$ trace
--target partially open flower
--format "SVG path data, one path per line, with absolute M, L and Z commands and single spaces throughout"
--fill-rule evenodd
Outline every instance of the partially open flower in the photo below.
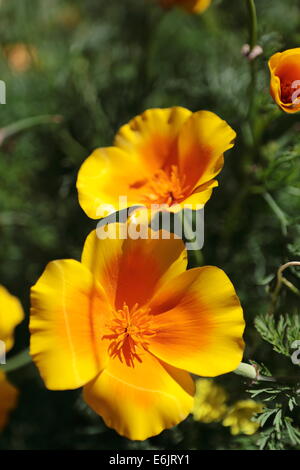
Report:
M 107 238 L 99 239 L 95 231 L 90 234 L 85 243 L 81 263 L 73 260 L 62 260 L 49 263 L 41 277 L 32 289 L 31 334 L 31 354 L 48 388 L 54 390 L 74 389 L 83 386 L 85 400 L 104 420 L 107 425 L 130 439 L 143 440 L 179 423 L 190 413 L 193 407 L 194 385 L 190 373 L 205 376 L 214 376 L 234 370 L 241 361 L 244 347 L 242 337 L 244 326 L 242 309 L 231 282 L 222 270 L 209 266 L 186 270 L 187 256 L 182 239 L 166 239 L 149 230 L 147 239 L 122 239 L 118 234 L 122 228 L 120 224 L 110 224 L 107 228 Z
M 210 5 L 212 0 L 160 0 L 161 5 L 165 8 L 171 8 L 175 6 L 177 6 L 191 13 L 203 13 Z
M 240 434 L 252 435 L 257 431 L 259 427 L 259 423 L 253 420 L 254 415 L 263 412 L 263 405 L 250 399 L 246 400 L 241 400 L 235 403 L 229 410 L 224 420 L 222 425 L 230 427 L 231 434 L 235 435 Z
M 175 213 L 184 206 L 194 210 L 202 208 L 210 197 L 213 189 L 218 184 L 214 177 L 223 169 L 223 153 L 232 147 L 236 135 L 229 125 L 212 112 L 202 111 L 193 113 L 185 108 L 175 107 L 166 109 L 150 109 L 135 118 L 121 128 L 115 138 L 114 147 L 96 149 L 83 164 L 79 172 L 77 184 L 80 205 L 89 217 L 97 219 L 105 216 L 104 209 L 109 208 L 112 212 L 140 205 L 151 209 L 158 206 Z
M 300 111 L 300 48 L 295 48 L 273 55 L 269 61 L 269 67 L 271 75 L 270 91 L 273 98 L 280 108 L 289 113 L 295 113 Z

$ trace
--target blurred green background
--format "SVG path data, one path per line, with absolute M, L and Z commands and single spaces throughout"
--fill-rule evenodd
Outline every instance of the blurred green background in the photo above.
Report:
M 237 131 L 238 137 L 234 150 L 226 154 L 224 169 L 219 177 L 220 185 L 206 206 L 204 262 L 223 268 L 231 278 L 242 301 L 248 323 L 246 357 L 262 361 L 279 373 L 289 367 L 289 360 L 273 353 L 271 348 L 259 338 L 253 327 L 253 317 L 269 308 L 268 286 L 281 263 L 300 257 L 300 115 L 288 116 L 278 110 L 269 95 L 268 58 L 275 52 L 300 45 L 300 0 L 257 0 L 259 23 L 259 43 L 265 50 L 257 61 L 258 76 L 256 100 L 257 116 L 253 141 L 248 117 L 250 76 L 249 63 L 240 50 L 249 39 L 246 1 L 216 0 L 203 16 L 190 15 L 176 9 L 166 13 L 151 0 L 18 0 L 1 0 L 0 5 L 0 79 L 5 81 L 7 88 L 6 105 L 0 105 L 0 139 L 7 126 L 20 122 L 23 129 L 0 142 L 0 282 L 21 299 L 28 318 L 29 290 L 50 260 L 61 258 L 79 258 L 84 239 L 95 223 L 87 218 L 79 206 L 75 186 L 78 168 L 95 147 L 110 145 L 119 126 L 149 107 L 184 106 L 192 110 L 207 109 L 217 113 Z M 207 425 L 196 423 L 190 418 L 177 427 L 142 443 L 130 442 L 105 427 L 101 420 L 81 400 L 80 391 L 64 392 L 47 392 L 33 366 L 10 378 L 21 388 L 20 404 L 0 438 L 0 449 L 190 449 L 255 448 L 255 437 L 232 437 L 228 429 L 216 424 Z M 229 375 L 218 379 L 228 390 L 232 400 L 245 397 L 246 387 L 240 378 Z M 299 313 L 299 299 L 286 293 L 281 300 L 282 313 Z M 29 345 L 27 322 L 17 329 L 17 343 L 11 355 Z M 300 285 L 295 271 L 289 274 L 289 278 Z M 35 125 L 26 119 L 36 117 Z

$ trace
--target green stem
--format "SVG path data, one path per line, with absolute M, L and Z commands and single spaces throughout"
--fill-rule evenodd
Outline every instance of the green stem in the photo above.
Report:
M 285 278 L 283 276 L 283 271 L 288 268 L 292 266 L 295 266 L 300 267 L 300 261 L 291 261 L 287 263 L 286 263 L 279 268 L 277 274 L 277 281 L 276 286 L 271 296 L 271 305 L 269 313 L 271 316 L 275 313 L 278 297 L 283 283 L 286 287 L 287 287 L 295 294 L 299 296 L 300 295 L 300 291 L 290 282 Z
M 4 141 L 9 137 L 24 130 L 26 130 L 37 125 L 43 124 L 54 123 L 60 123 L 63 118 L 59 115 L 40 115 L 42 116 L 37 116 L 23 119 L 7 126 L 0 129 L 0 147 Z
M 185 243 L 189 242 L 190 243 L 196 243 L 195 238 L 195 234 L 192 228 L 193 221 L 193 217 L 191 223 L 187 218 L 181 218 L 182 222 L 183 234 Z M 198 267 L 203 265 L 203 259 L 202 252 L 199 248 L 198 250 L 188 250 L 189 264 L 190 267 Z
M 1 366 L 0 370 L 2 370 L 7 373 L 15 370 L 25 366 L 31 363 L 32 361 L 31 357 L 29 354 L 29 350 L 27 349 L 22 351 L 13 357 L 13 358 L 9 359 L 6 365 Z
M 249 29 L 250 40 L 249 42 L 250 50 L 251 52 L 256 45 L 257 43 L 257 37 L 258 25 L 256 8 L 255 1 L 253 0 L 247 0 L 247 3 L 249 15 Z

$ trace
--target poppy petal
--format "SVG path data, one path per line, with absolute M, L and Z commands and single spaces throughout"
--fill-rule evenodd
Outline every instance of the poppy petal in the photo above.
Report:
M 1 307 L 0 314 L 0 340 L 5 342 L 5 348 L 7 352 L 12 348 L 14 342 L 13 338 L 13 334 L 15 327 L 24 319 L 24 314 L 22 306 L 19 300 L 8 292 L 7 289 L 0 285 L 0 303 Z
M 31 300 L 32 304 L 30 325 L 31 337 L 31 354 L 48 388 L 54 390 L 75 389 L 85 384 L 97 375 L 104 368 L 106 355 L 105 343 L 101 340 L 101 334 L 105 320 L 105 314 L 111 310 L 100 287 L 95 285 L 91 274 L 86 268 L 78 262 L 73 260 L 61 260 L 49 263 L 42 275 L 31 291 Z
M 147 303 L 154 294 L 156 289 L 180 273 L 185 271 L 187 264 L 187 255 L 183 242 L 166 232 L 167 239 L 163 239 L 162 232 L 147 231 L 147 239 L 120 239 L 120 231 L 127 228 L 127 224 L 108 224 L 107 229 L 107 239 L 99 239 L 95 230 L 88 236 L 84 246 L 82 262 L 94 275 L 98 282 L 102 285 L 111 301 L 118 308 L 122 308 L 124 302 L 130 307 L 137 303 L 141 306 Z
M 139 190 L 134 188 L 137 180 L 144 180 L 146 177 L 143 167 L 133 154 L 129 154 L 115 147 L 109 147 L 96 149 L 85 161 L 82 165 L 78 173 L 77 186 L 79 199 L 79 203 L 88 216 L 94 219 L 99 219 L 107 216 L 116 211 L 140 204 L 140 197 Z
M 129 367 L 117 358 L 111 360 L 108 367 L 94 380 L 84 387 L 84 395 L 85 399 L 95 412 L 102 416 L 107 426 L 113 428 L 120 434 L 132 440 L 142 440 L 158 434 L 162 431 L 179 423 L 189 414 L 193 406 L 194 384 L 188 373 L 167 365 L 145 352 L 140 362 L 136 362 L 133 367 Z
M 186 271 L 160 290 L 150 304 L 151 311 L 153 315 L 152 328 L 157 331 L 156 335 L 150 339 L 149 351 L 162 360 L 171 365 L 201 376 L 215 376 L 229 372 L 235 369 L 242 360 L 243 350 L 242 336 L 244 328 L 242 309 L 231 282 L 223 271 L 214 267 L 207 266 Z
M 194 188 L 209 182 L 221 171 L 223 164 L 223 153 L 227 150 L 233 147 L 233 142 L 236 136 L 236 134 L 228 124 L 214 113 L 206 111 L 200 111 L 193 114 L 184 124 L 180 132 L 178 144 L 179 148 L 179 169 L 182 176 L 186 179 L 186 183 L 192 188 Z
M 154 108 L 146 111 L 133 119 L 127 124 L 122 127 L 117 134 L 115 140 L 115 145 L 130 153 L 135 155 L 143 164 L 150 174 L 154 171 L 162 168 L 167 165 L 172 165 L 177 160 L 177 140 L 179 132 L 183 124 L 192 114 L 189 110 L 181 107 L 173 107 L 164 109 Z

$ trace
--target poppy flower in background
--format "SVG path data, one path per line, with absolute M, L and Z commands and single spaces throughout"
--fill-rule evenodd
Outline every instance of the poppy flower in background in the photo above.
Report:
M 269 67 L 271 76 L 270 91 L 273 98 L 279 107 L 288 113 L 297 113 L 300 109 L 300 48 L 295 48 L 293 49 L 287 50 L 281 53 L 277 53 L 270 58 L 269 63 Z
M 0 369 L 0 433 L 4 429 L 8 421 L 9 413 L 16 407 L 19 393 L 17 389 L 13 385 L 9 383 L 4 373 Z
M 249 435 L 253 435 L 259 429 L 260 425 L 258 421 L 253 421 L 253 417 L 263 411 L 263 404 L 250 399 L 246 400 L 241 400 L 237 402 L 229 409 L 225 418 L 223 421 L 223 426 L 230 427 L 230 431 L 232 435 L 244 434 Z
M 13 335 L 15 327 L 24 319 L 24 313 L 21 304 L 18 299 L 9 293 L 6 288 L 0 285 L 0 342 L 1 340 L 0 349 L 0 359 L 4 359 L 5 355 L 13 346 L 14 340 Z M 4 428 L 7 423 L 9 412 L 16 407 L 18 395 L 18 390 L 11 384 L 8 381 L 5 374 L 0 369 L 0 432 Z
M 95 231 L 90 234 L 85 242 L 81 262 L 73 260 L 51 261 L 33 288 L 31 296 L 31 354 L 48 388 L 54 390 L 68 390 L 84 386 L 84 399 L 104 420 L 106 424 L 122 435 L 134 440 L 143 440 L 179 423 L 190 413 L 193 407 L 194 383 L 189 373 L 205 376 L 214 376 L 232 371 L 237 367 L 242 359 L 244 344 L 242 338 L 244 327 L 243 312 L 231 282 L 222 270 L 209 266 L 186 270 L 187 256 L 182 239 L 163 239 L 149 229 L 149 238 L 134 240 L 115 237 L 122 224 L 109 224 L 107 228 L 107 239 L 99 239 Z
M 18 298 L 10 294 L 6 288 L 0 285 L 0 339 L 5 345 L 5 351 L 7 352 L 11 350 L 15 341 L 13 336 L 15 327 L 23 320 L 24 314 L 22 306 Z
M 115 137 L 114 146 L 95 150 L 82 165 L 78 175 L 77 186 L 80 205 L 89 217 L 96 219 L 126 208 L 140 206 L 151 208 L 155 205 L 163 206 L 165 210 L 176 212 L 186 205 L 191 209 L 201 209 L 210 197 L 213 189 L 218 184 L 215 178 L 222 168 L 224 162 L 223 153 L 232 147 L 236 134 L 227 123 L 211 112 L 205 111 L 193 112 L 181 107 L 174 107 L 165 109 L 150 109 L 135 118 L 121 128 Z M 103 207 L 111 207 L 110 212 L 103 214 Z M 125 196 L 125 201 L 120 200 L 120 195 Z
M 209 379 L 198 379 L 196 382 L 196 391 L 194 400 L 193 415 L 194 419 L 199 422 L 208 423 L 217 422 L 221 420 L 224 416 L 227 410 L 227 406 L 226 402 L 228 398 L 227 394 L 223 387 L 215 383 Z
M 167 8 L 171 8 L 175 6 L 177 6 L 191 13 L 202 13 L 210 6 L 211 2 L 211 0 L 160 0 L 160 3 L 162 7 Z

